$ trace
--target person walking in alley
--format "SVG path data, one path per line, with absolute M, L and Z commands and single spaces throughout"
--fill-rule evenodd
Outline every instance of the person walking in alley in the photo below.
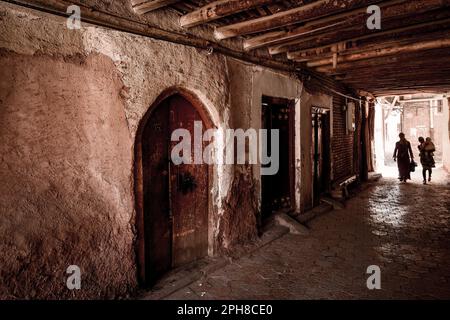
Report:
M 418 147 L 418 148 L 420 152 L 420 159 L 423 170 L 422 169 L 423 179 L 423 184 L 427 184 L 426 172 L 428 171 L 429 173 L 428 178 L 428 182 L 431 182 L 432 168 L 435 167 L 434 155 L 435 149 L 434 143 L 431 140 L 431 138 L 427 138 L 425 141 L 423 137 L 419 137 L 419 141 L 420 143 Z
M 414 158 L 410 142 L 406 140 L 404 133 L 400 133 L 399 136 L 400 140 L 396 144 L 393 157 L 395 161 L 397 161 L 399 173 L 399 178 L 401 182 L 405 182 L 409 179 L 411 179 L 410 174 L 410 166 L 411 162 Z

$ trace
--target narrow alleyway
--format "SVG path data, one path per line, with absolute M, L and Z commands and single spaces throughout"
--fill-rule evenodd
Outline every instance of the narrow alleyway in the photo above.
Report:
M 311 233 L 307 236 L 286 235 L 251 255 L 243 258 L 171 295 L 169 299 L 352 299 L 360 298 L 379 299 L 399 298 L 404 299 L 450 299 L 450 186 L 447 174 L 440 168 L 435 172 L 432 184 L 425 186 L 421 184 L 420 172 L 415 172 L 412 183 L 400 184 L 395 178 L 395 170 L 390 169 L 385 172 L 385 177 L 349 201 L 345 209 L 331 212 L 310 222 Z M 378 265 L 381 269 L 381 290 L 368 290 L 366 286 L 367 275 L 366 270 L 369 265 Z

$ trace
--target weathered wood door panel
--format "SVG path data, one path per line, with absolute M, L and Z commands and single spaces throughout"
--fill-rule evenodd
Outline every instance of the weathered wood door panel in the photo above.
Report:
M 331 163 L 330 151 L 330 127 L 329 112 L 316 107 L 312 114 L 312 141 L 313 143 L 312 148 L 313 170 L 312 168 L 313 176 L 313 205 L 316 206 L 320 204 L 320 196 L 328 191 L 329 191 Z
M 175 165 L 171 163 L 171 190 L 172 208 L 174 221 L 173 230 L 173 267 L 177 267 L 184 264 L 198 259 L 207 255 L 208 235 L 208 166 L 204 164 L 187 164 Z M 196 110 L 187 100 L 180 96 L 174 96 L 171 100 L 171 120 L 170 118 L 171 131 L 177 129 L 186 129 L 190 132 L 192 137 L 194 137 L 194 121 L 202 122 L 200 115 Z M 192 140 L 192 150 L 195 148 Z M 193 161 L 193 152 L 191 155 Z
M 143 178 L 144 212 L 144 228 L 146 281 L 151 284 L 164 273 L 171 268 L 172 243 L 171 222 L 169 196 L 167 191 L 169 187 L 168 181 L 169 167 L 168 150 L 169 124 L 169 107 L 166 101 L 164 102 L 153 111 L 151 118 L 148 121 L 142 136 L 142 156 Z
M 294 166 L 294 104 L 290 100 L 279 98 L 263 97 L 262 112 L 262 128 L 269 130 L 275 129 L 279 130 L 279 170 L 275 175 L 265 176 L 261 176 L 262 184 L 262 197 L 261 210 L 263 219 L 269 217 L 272 211 L 282 209 L 292 209 L 294 206 L 295 193 L 294 195 L 294 183 L 295 179 Z M 270 138 L 267 144 L 270 155 L 272 148 Z
M 147 282 L 151 285 L 163 274 L 173 267 L 177 267 L 208 255 L 208 166 L 204 164 L 187 164 L 175 165 L 171 160 L 171 150 L 178 142 L 171 142 L 171 134 L 176 129 L 187 129 L 194 138 L 194 121 L 202 122 L 200 115 L 192 104 L 180 95 L 175 95 L 165 100 L 154 109 L 147 123 L 142 136 L 143 191 L 144 195 L 145 268 Z M 194 145 L 191 140 L 192 150 Z

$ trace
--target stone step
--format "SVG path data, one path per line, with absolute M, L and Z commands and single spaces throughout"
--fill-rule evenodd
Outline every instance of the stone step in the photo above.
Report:
M 288 228 L 290 233 L 298 235 L 306 235 L 309 233 L 309 229 L 308 229 L 298 221 L 285 213 L 279 212 L 274 215 L 274 219 L 276 223 L 277 224 L 281 226 L 286 227 Z
M 331 211 L 333 210 L 333 206 L 327 203 L 322 203 L 318 206 L 313 208 L 313 209 L 306 212 L 295 217 L 295 219 L 299 222 L 303 224 L 308 222 L 313 219 L 321 215 Z

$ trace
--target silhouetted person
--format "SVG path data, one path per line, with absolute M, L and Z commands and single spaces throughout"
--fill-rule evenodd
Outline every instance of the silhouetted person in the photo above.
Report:
M 410 174 L 410 168 L 411 160 L 415 159 L 412 151 L 410 142 L 405 139 L 405 134 L 400 132 L 399 136 L 400 140 L 396 144 L 393 157 L 395 162 L 397 161 L 399 173 L 399 178 L 401 182 L 405 182 L 409 179 L 411 179 Z
M 432 169 L 435 165 L 434 156 L 435 148 L 434 144 L 431 140 L 431 138 L 427 138 L 425 142 L 424 137 L 419 137 L 419 140 L 420 144 L 418 148 L 420 152 L 420 160 L 423 170 L 422 169 L 423 179 L 423 184 L 427 184 L 427 180 L 426 175 L 427 171 L 429 172 L 428 179 L 429 183 L 431 181 Z

